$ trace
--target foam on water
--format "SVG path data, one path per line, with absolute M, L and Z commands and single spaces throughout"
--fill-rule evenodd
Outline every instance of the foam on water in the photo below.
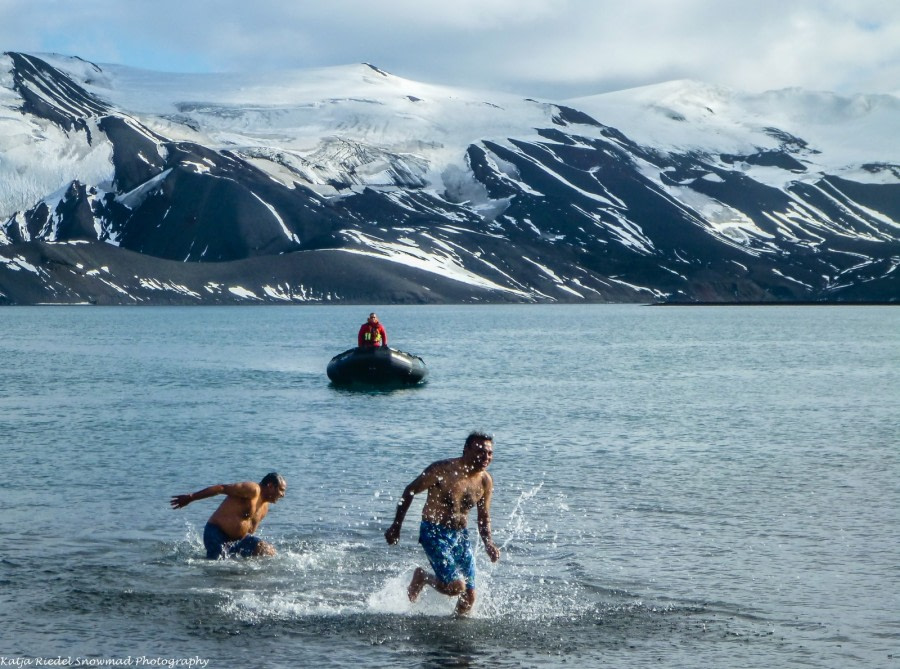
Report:
M 172 545 L 173 557 L 191 568 L 199 568 L 214 577 L 224 579 L 221 588 L 203 591 L 219 594 L 221 614 L 245 624 L 345 615 L 452 617 L 456 600 L 426 587 L 416 603 L 409 602 L 406 592 L 415 567 L 428 565 L 417 543 L 402 553 L 386 551 L 378 536 L 371 542 L 326 540 L 304 537 L 276 543 L 278 552 L 274 557 L 257 560 L 234 559 L 219 561 L 206 561 L 200 531 L 190 523 L 185 523 L 183 539 Z M 530 622 L 568 621 L 588 614 L 601 604 L 596 594 L 576 580 L 559 579 L 553 553 L 556 546 L 543 521 L 535 522 L 534 514 L 544 515 L 543 506 L 561 503 L 540 497 L 544 482 L 521 490 L 507 517 L 499 520 L 504 527 L 500 563 L 491 563 L 474 532 L 477 573 L 477 601 L 470 617 L 483 620 Z

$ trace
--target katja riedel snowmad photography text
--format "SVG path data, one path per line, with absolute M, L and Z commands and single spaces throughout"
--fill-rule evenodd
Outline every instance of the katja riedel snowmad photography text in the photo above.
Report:
M 47 657 L 0 656 L 0 667 L 137 667 L 168 668 L 183 667 L 191 669 L 196 668 L 203 669 L 209 665 L 210 660 L 199 656 L 185 657 L 176 657 L 137 655 L 127 655 L 129 656 L 103 657 L 59 656 Z

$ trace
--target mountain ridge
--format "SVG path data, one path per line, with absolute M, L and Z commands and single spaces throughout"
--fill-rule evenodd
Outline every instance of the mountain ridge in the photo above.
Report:
M 804 137 L 795 119 L 806 91 L 750 95 L 718 88 L 712 100 L 705 84 L 679 82 L 557 103 L 412 82 L 367 64 L 288 73 L 249 75 L 170 75 L 96 64 L 70 57 L 6 53 L 7 73 L 0 76 L 0 177 L 0 302 L 189 303 L 259 301 L 586 301 L 898 301 L 900 179 L 895 140 L 876 139 L 900 120 L 900 102 L 890 95 L 844 99 Z M 187 290 L 141 289 L 126 264 L 108 260 L 117 250 L 140 254 L 144 283 L 165 286 L 181 275 Z M 326 272 L 317 254 L 380 282 L 367 285 L 351 272 Z M 79 259 L 66 272 L 54 265 L 66 245 L 76 247 Z M 862 129 L 853 144 L 840 131 Z M 247 275 L 242 282 L 231 263 L 241 263 Z M 235 290 L 206 290 L 229 280 Z

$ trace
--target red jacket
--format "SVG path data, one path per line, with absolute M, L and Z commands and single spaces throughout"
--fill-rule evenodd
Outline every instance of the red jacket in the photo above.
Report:
M 358 346 L 361 347 L 367 346 L 372 347 L 382 346 L 387 347 L 387 336 L 384 328 L 381 323 L 373 324 L 366 322 L 361 327 L 358 334 Z

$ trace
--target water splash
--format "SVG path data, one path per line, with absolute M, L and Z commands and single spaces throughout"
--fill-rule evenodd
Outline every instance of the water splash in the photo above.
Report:
M 508 529 L 506 538 L 500 547 L 503 551 L 509 544 L 531 532 L 531 529 L 527 522 L 524 509 L 526 504 L 530 502 L 540 491 L 543 487 L 544 483 L 542 481 L 530 490 L 520 492 L 519 496 L 508 518 L 506 525 Z
M 243 623 L 254 624 L 271 621 L 289 621 L 302 618 L 343 615 L 358 612 L 355 608 L 342 605 L 331 600 L 324 595 L 311 592 L 276 592 L 246 591 L 231 595 L 229 599 L 222 604 L 220 609 L 223 614 Z
M 369 595 L 366 600 L 366 608 L 368 612 L 380 614 L 391 614 L 425 616 L 438 616 L 445 617 L 453 614 L 456 598 L 447 597 L 427 588 L 421 594 L 415 603 L 410 602 L 407 596 L 407 587 L 410 581 L 414 567 L 408 567 L 400 573 L 389 577 L 382 583 L 380 587 Z

